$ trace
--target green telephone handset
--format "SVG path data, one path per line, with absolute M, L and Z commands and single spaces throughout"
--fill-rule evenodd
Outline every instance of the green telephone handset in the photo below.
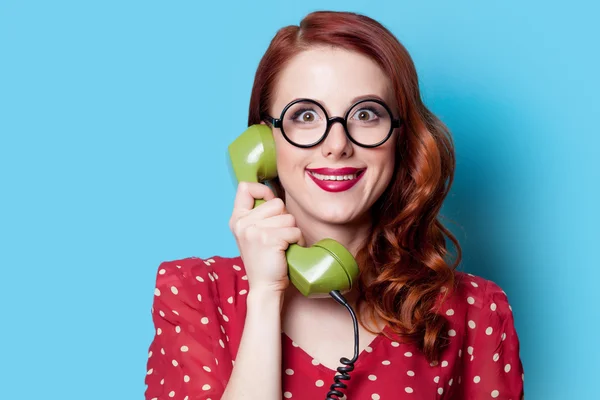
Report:
M 306 297 L 322 297 L 329 296 L 330 292 L 336 290 L 343 293 L 351 289 L 359 271 L 356 261 L 350 252 L 337 242 L 331 239 L 323 239 L 307 249 L 296 244 L 290 245 L 286 252 L 290 282 Z M 232 168 L 238 182 L 242 181 L 251 182 L 262 182 L 277 177 L 275 145 L 272 130 L 266 125 L 259 124 L 251 126 L 227 147 Z M 265 200 L 257 199 L 254 206 L 262 204 Z

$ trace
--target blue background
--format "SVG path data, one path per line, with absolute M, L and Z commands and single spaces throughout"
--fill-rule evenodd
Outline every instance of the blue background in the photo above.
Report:
M 156 269 L 161 261 L 191 256 L 236 255 L 238 250 L 227 226 L 235 191 L 225 163 L 225 147 L 245 128 L 251 86 L 258 61 L 278 28 L 299 22 L 306 13 L 320 8 L 363 12 L 387 26 L 409 50 L 417 66 L 425 102 L 453 130 L 457 154 L 456 181 L 442 211 L 464 250 L 463 270 L 494 280 L 507 292 L 513 308 L 524 366 L 526 399 L 598 399 L 599 260 L 595 251 L 598 241 L 600 165 L 598 161 L 599 66 L 596 20 L 599 8 L 590 2 L 492 1 L 314 1 L 292 2 L 110 1 L 0 1 L 0 345 L 0 399 L 142 399 L 148 347 L 154 333 L 150 313 Z

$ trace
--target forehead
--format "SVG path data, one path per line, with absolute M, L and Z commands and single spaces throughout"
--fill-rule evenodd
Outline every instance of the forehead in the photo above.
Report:
M 380 97 L 391 106 L 394 100 L 392 94 L 391 83 L 379 66 L 371 59 L 359 53 L 337 48 L 329 48 L 321 47 L 306 50 L 290 59 L 279 75 L 275 86 L 272 111 L 279 113 L 288 103 L 297 98 L 310 98 L 321 102 L 328 112 L 339 114 L 343 113 L 352 103 L 354 98 L 367 95 L 372 95 Z

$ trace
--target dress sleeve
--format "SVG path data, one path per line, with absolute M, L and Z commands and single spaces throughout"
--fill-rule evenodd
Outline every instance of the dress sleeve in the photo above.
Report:
M 463 379 L 465 398 L 470 399 L 488 399 L 519 400 L 523 399 L 524 391 L 523 387 L 524 375 L 519 353 L 520 347 L 519 340 L 514 325 L 512 310 L 506 294 L 498 285 L 491 281 L 487 281 L 480 311 L 478 318 L 469 321 L 470 326 L 474 323 L 476 328 L 473 334 L 467 339 L 466 370 Z
M 145 400 L 196 400 L 219 399 L 224 390 L 224 384 L 218 373 L 218 362 L 214 342 L 218 339 L 218 324 L 214 315 L 218 305 L 214 304 L 214 298 L 208 290 L 209 286 L 200 283 L 208 279 L 206 271 L 195 266 L 199 263 L 187 259 L 182 262 L 169 261 L 160 264 L 156 280 L 152 310 L 152 317 L 155 328 L 155 333 L 149 349 L 145 382 L 147 386 L 145 393 Z M 190 263 L 194 263 L 194 271 L 192 274 Z

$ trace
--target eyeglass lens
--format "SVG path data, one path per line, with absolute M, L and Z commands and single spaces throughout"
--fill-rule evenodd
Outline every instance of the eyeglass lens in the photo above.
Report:
M 352 108 L 347 115 L 347 127 L 349 135 L 357 142 L 366 145 L 374 145 L 385 139 L 391 130 L 392 119 L 387 110 L 379 103 L 368 101 L 359 103 Z M 316 104 L 308 101 L 302 101 L 294 104 L 286 110 L 282 123 L 284 133 L 291 141 L 300 145 L 307 145 L 317 142 L 325 133 L 327 126 L 327 118 L 324 110 Z

